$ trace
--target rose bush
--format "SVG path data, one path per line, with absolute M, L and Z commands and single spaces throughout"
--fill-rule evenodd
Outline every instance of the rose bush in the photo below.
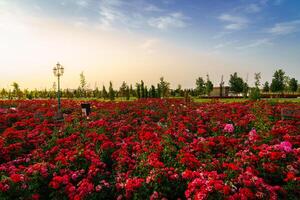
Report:
M 150 99 L 131 102 L 104 102 L 92 101 L 92 112 L 89 119 L 81 117 L 80 101 L 63 100 L 64 122 L 55 121 L 56 102 L 48 100 L 12 101 L 0 101 L 0 199 L 146 199 L 297 199 L 300 195 L 300 122 L 296 120 L 281 120 L 280 112 L 283 107 L 300 108 L 299 104 L 270 103 L 263 101 L 225 104 L 220 102 L 184 105 L 182 100 L 167 100 Z

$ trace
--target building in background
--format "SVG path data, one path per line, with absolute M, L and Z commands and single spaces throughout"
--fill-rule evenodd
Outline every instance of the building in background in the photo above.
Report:
M 225 87 L 220 88 L 222 87 L 214 87 L 211 93 L 210 94 L 211 97 L 228 97 L 229 95 L 229 88 L 231 87 L 227 86 L 223 86 Z

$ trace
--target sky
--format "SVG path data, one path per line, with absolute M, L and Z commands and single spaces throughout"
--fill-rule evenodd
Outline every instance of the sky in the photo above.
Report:
M 171 83 L 171 87 L 176 88 L 180 83 L 184 89 L 195 87 L 195 79 L 200 76 L 204 78 L 208 75 L 216 87 L 219 83 L 223 74 L 226 85 L 231 74 L 236 72 L 253 86 L 254 73 L 261 72 L 262 82 L 271 80 L 275 69 L 283 69 L 289 77 L 300 78 L 300 0 L 294 0 L 118 0 L 0 0 L 0 88 L 10 88 L 13 82 L 18 82 L 21 88 L 38 89 L 51 88 L 56 79 L 51 70 L 58 61 L 66 68 L 61 83 L 63 88 L 78 88 L 80 81 L 79 73 L 83 72 L 90 88 L 101 87 L 112 81 L 115 88 L 119 88 L 123 81 L 133 85 L 143 79 L 146 85 L 156 84 L 161 76 Z

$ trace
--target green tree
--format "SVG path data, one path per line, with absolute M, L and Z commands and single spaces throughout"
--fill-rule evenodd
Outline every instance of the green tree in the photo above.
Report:
M 109 98 L 108 97 L 108 92 L 107 92 L 105 87 L 103 84 L 102 93 L 102 97 L 105 99 Z
M 113 88 L 112 82 L 110 80 L 109 87 L 109 91 L 108 95 L 110 100 L 112 101 L 115 100 L 115 92 Z
M 156 90 L 154 85 L 151 85 L 151 88 L 149 92 L 150 94 L 151 99 L 152 98 L 156 98 Z
M 93 97 L 96 98 L 100 98 L 101 97 L 101 93 L 98 87 L 96 86 L 95 90 L 93 92 Z
M 253 88 L 251 88 L 250 93 L 250 99 L 255 100 L 261 99 L 260 98 L 260 88 L 259 90 L 260 85 L 261 73 L 255 73 L 254 76 L 255 83 L 255 87 Z
M 291 78 L 289 82 L 289 90 L 294 93 L 295 92 L 297 91 L 298 87 L 298 82 L 295 78 Z
M 243 85 L 243 90 L 242 91 L 244 99 L 245 98 L 247 98 L 249 89 L 249 86 L 247 82 L 244 82 Z
M 86 86 L 87 84 L 84 73 L 82 71 L 80 74 L 80 83 L 79 90 L 81 94 L 80 96 L 83 97 L 87 96 L 86 95 Z
M 276 70 L 273 76 L 272 82 L 270 88 L 272 92 L 283 92 L 285 87 L 284 82 L 285 76 L 285 72 L 281 69 L 277 70 Z
M 237 75 L 237 72 L 235 72 L 232 76 L 232 74 L 230 75 L 229 86 L 231 91 L 235 93 L 235 94 L 242 93 L 245 88 L 244 82 L 242 78 Z
M 261 73 L 259 72 L 260 73 L 255 73 L 254 76 L 255 83 L 255 87 L 258 88 L 260 87 Z
M 160 98 L 161 98 L 162 94 L 161 93 L 161 88 L 159 82 L 157 85 L 157 97 Z
M 176 90 L 174 92 L 176 97 L 177 96 L 179 97 L 182 96 L 183 90 L 182 91 L 182 86 L 179 84 Z
M 256 100 L 260 99 L 261 95 L 260 94 L 260 88 L 259 90 L 260 85 L 261 73 L 255 73 L 254 76 L 255 83 L 255 87 L 253 88 L 251 88 L 249 96 L 251 98 L 249 99 Z
M 139 100 L 141 97 L 141 85 L 138 83 L 136 83 L 136 96 Z
M 140 88 L 141 90 L 141 98 L 145 98 L 145 88 L 143 80 L 141 80 Z
M 159 86 L 161 94 L 161 97 L 166 98 L 164 97 L 169 97 L 170 91 L 170 83 L 164 80 L 164 77 L 161 77 L 160 80 Z
M 134 91 L 131 83 L 130 86 L 130 90 L 129 88 L 130 92 L 130 96 L 135 96 Z
M 126 96 L 127 92 L 126 94 L 127 91 L 126 90 L 128 86 L 127 85 L 125 81 L 124 80 L 119 90 L 120 96 L 122 97 L 126 97 L 127 95 Z
M 202 77 L 198 77 L 196 80 L 196 91 L 198 95 L 203 95 L 205 92 L 205 83 Z
M 130 90 L 129 86 L 126 86 L 125 94 L 126 100 L 130 100 Z
M 1 91 L 0 96 L 1 94 L 1 98 L 6 98 L 7 94 L 7 91 L 3 88 Z
M 148 89 L 146 85 L 144 88 L 144 98 L 148 98 Z
M 269 92 L 270 90 L 269 82 L 267 81 L 266 81 L 263 86 L 263 92 Z
M 14 82 L 13 83 L 12 85 L 13 89 L 13 96 L 19 99 L 23 98 L 22 97 L 22 91 L 21 91 L 18 83 Z
M 207 75 L 207 80 L 205 84 L 205 87 L 206 93 L 209 97 L 210 95 L 210 94 L 213 90 L 213 84 L 210 80 L 209 75 Z

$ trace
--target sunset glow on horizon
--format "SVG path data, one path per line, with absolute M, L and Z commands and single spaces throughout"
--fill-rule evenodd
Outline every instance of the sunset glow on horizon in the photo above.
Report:
M 21 88 L 51 88 L 55 78 L 52 72 L 53 66 L 59 61 L 65 68 L 65 73 L 62 78 L 62 88 L 77 88 L 79 84 L 79 73 L 84 72 L 90 88 L 101 87 L 111 81 L 117 89 L 123 81 L 133 85 L 143 79 L 147 85 L 156 84 L 161 76 L 170 82 L 172 88 L 176 88 L 179 83 L 185 88 L 194 87 L 196 78 L 200 76 L 205 77 L 208 73 L 215 86 L 219 84 L 222 74 L 227 85 L 230 74 L 236 72 L 244 78 L 249 77 L 249 84 L 253 86 L 253 73 L 262 72 L 262 81 L 270 81 L 275 70 L 281 68 L 289 75 L 296 78 L 300 78 L 300 1 L 294 0 L 254 0 L 213 1 L 195 0 L 188 1 L 176 0 L 151 1 L 147 0 L 60 0 L 46 1 L 30 0 L 0 0 L 0 65 L 1 71 L 0 88 L 9 88 L 14 81 L 18 82 Z

